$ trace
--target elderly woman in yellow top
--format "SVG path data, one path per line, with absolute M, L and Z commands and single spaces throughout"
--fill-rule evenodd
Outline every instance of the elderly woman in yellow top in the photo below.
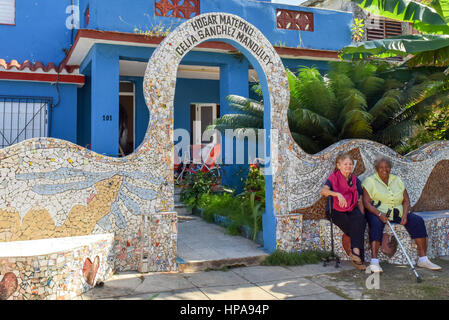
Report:
M 442 268 L 437 265 L 432 263 L 426 256 L 427 246 L 427 234 L 425 225 L 423 219 L 417 215 L 410 213 L 410 202 L 408 194 L 404 184 L 399 177 L 390 173 L 392 164 L 388 158 L 381 157 L 375 160 L 374 166 L 376 170 L 375 174 L 366 178 L 362 183 L 363 193 L 363 200 L 364 206 L 367 212 L 366 216 L 369 227 L 369 234 L 371 245 L 372 257 L 370 267 L 373 272 L 382 272 L 378 258 L 378 252 L 382 239 L 383 230 L 387 221 L 386 212 L 390 209 L 393 211 L 389 218 L 391 223 L 399 223 L 404 226 L 417 245 L 419 258 L 417 266 L 434 270 L 439 270 Z

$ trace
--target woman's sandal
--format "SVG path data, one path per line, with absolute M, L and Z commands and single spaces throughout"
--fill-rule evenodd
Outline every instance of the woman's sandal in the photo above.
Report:
M 360 270 L 366 270 L 366 266 L 362 261 L 359 255 L 356 254 L 352 251 L 350 256 L 352 260 L 352 263 L 354 267 Z

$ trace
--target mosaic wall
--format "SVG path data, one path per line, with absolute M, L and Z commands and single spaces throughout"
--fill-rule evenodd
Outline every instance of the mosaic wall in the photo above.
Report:
M 151 161 L 142 149 L 135 154 L 123 159 L 108 158 L 68 142 L 50 138 L 28 140 L 0 151 L 0 241 L 14 241 L 77 236 L 110 232 L 115 234 L 116 242 L 115 248 L 118 261 L 118 270 L 136 269 L 140 258 L 139 248 L 145 245 L 141 241 L 142 217 L 156 214 L 161 211 L 168 211 L 168 205 L 161 200 L 160 194 L 171 181 L 172 177 L 159 174 L 156 169 L 151 170 Z M 123 264 L 120 258 L 124 248 L 127 253 L 128 264 Z M 156 235 L 148 233 L 145 238 L 151 242 Z M 165 219 L 165 215 L 160 220 L 171 225 L 171 218 Z M 171 262 L 171 269 L 175 268 L 175 258 Z
M 329 220 L 323 219 L 319 220 L 313 219 L 304 220 L 303 215 L 296 215 L 290 214 L 278 219 L 278 232 L 290 235 L 287 238 L 278 236 L 278 248 L 288 252 L 301 252 L 307 250 L 322 250 L 331 251 L 330 223 Z M 442 211 L 430 213 L 419 213 L 424 219 L 429 237 L 427 255 L 431 258 L 449 255 L 449 211 Z M 415 243 L 410 237 L 408 233 L 404 227 L 398 224 L 393 224 L 396 233 L 412 261 L 416 261 L 418 257 Z M 336 226 L 334 226 L 334 249 L 336 254 L 343 260 L 350 260 L 343 248 L 342 243 L 343 232 Z M 406 264 L 408 263 L 399 246 L 397 246 L 396 253 L 390 258 L 379 249 L 379 259 L 382 261 L 395 264 Z M 370 246 L 367 226 L 365 234 L 365 261 L 369 261 L 371 258 Z M 387 225 L 384 230 L 385 234 L 393 235 Z
M 435 214 L 421 215 L 423 216 L 428 234 L 428 243 L 427 256 L 430 258 L 447 255 L 449 254 L 449 212 L 440 212 Z M 412 262 L 416 262 L 418 258 L 417 251 L 417 247 L 415 243 L 410 237 L 405 228 L 399 224 L 392 224 L 394 229 Z M 320 231 L 322 243 L 322 249 L 331 251 L 330 224 L 329 220 L 320 220 Z M 389 257 L 379 250 L 379 260 L 394 264 L 408 264 L 407 259 L 398 245 L 396 252 L 392 257 Z M 343 233 L 338 227 L 334 227 L 334 244 L 336 254 L 344 260 L 350 260 L 343 248 L 341 240 Z M 365 261 L 371 260 L 371 253 L 367 227 L 365 234 Z M 384 234 L 393 235 L 389 227 L 387 225 L 384 230 Z
M 303 215 L 302 231 L 303 235 L 299 251 L 320 246 L 315 234 L 320 233 L 321 243 L 321 248 L 324 249 L 325 233 L 322 229 L 324 224 L 330 224 L 325 218 L 325 211 L 326 199 L 320 196 L 320 190 L 329 176 L 335 168 L 335 160 L 338 154 L 348 152 L 357 160 L 355 174 L 362 180 L 375 172 L 373 164 L 377 156 L 383 155 L 389 158 L 393 163 L 392 172 L 402 178 L 409 194 L 413 211 L 431 211 L 449 209 L 449 199 L 448 187 L 449 179 L 449 142 L 443 141 L 430 143 L 405 156 L 401 156 L 389 148 L 373 141 L 361 140 L 345 140 L 331 146 L 315 155 L 308 155 L 296 146 L 296 154 L 294 153 L 295 147 L 288 151 L 284 150 L 290 162 L 287 162 L 289 167 L 286 171 L 290 173 L 285 176 L 285 181 L 290 185 L 288 202 L 289 214 L 285 214 L 277 220 L 289 220 L 290 216 L 295 220 L 299 212 Z M 449 221 L 446 217 L 427 221 L 429 239 L 444 238 L 449 232 Z M 438 256 L 448 251 L 449 242 L 441 240 L 437 241 L 429 240 L 429 256 Z M 296 245 L 296 241 L 292 241 L 289 234 L 278 230 L 277 236 L 279 247 L 288 251 Z M 386 258 L 390 263 L 406 263 L 405 258 L 400 256 L 392 259 Z M 412 249 L 415 243 L 410 243 L 409 247 L 412 257 L 416 256 L 416 250 Z M 340 237 L 336 243 L 341 247 L 341 231 L 337 226 L 336 229 Z M 410 238 L 407 233 L 402 232 L 400 236 L 410 242 Z M 316 221 L 321 224 L 321 231 L 317 231 L 316 223 L 311 222 Z M 365 248 L 370 248 L 367 241 Z M 339 249 L 345 257 L 343 250 Z
M 121 159 L 106 157 L 68 142 L 55 139 L 36 139 L 28 140 L 0 151 L 0 241 L 10 241 L 40 239 L 106 233 L 114 233 L 114 262 L 117 270 L 168 271 L 176 270 L 176 215 L 173 211 L 174 207 L 173 162 L 173 106 L 177 69 L 184 55 L 192 48 L 202 42 L 212 39 L 228 40 L 247 51 L 257 60 L 266 76 L 272 110 L 271 114 L 272 128 L 285 131 L 278 144 L 290 138 L 285 126 L 289 99 L 288 84 L 283 64 L 273 47 L 260 31 L 240 17 L 224 13 L 208 13 L 189 20 L 175 29 L 155 51 L 148 63 L 144 83 L 145 99 L 151 115 L 147 132 L 144 140 L 135 153 Z M 274 203 L 276 212 L 280 211 L 283 203 L 282 193 L 275 186 Z M 276 186 L 282 183 L 275 172 L 274 181 Z M 274 169 L 278 168 L 278 157 L 274 156 Z M 272 144 L 271 149 L 277 154 L 277 145 Z
M 334 160 L 339 153 L 354 150 L 360 154 L 365 176 L 373 172 L 372 162 L 378 154 L 383 154 L 391 158 L 394 164 L 393 172 L 401 176 L 406 184 L 413 205 L 417 202 L 433 169 L 438 162 L 448 159 L 449 143 L 433 143 L 404 158 L 390 149 L 374 142 L 360 140 L 342 141 L 315 155 L 305 154 L 294 141 L 286 124 L 289 101 L 288 81 L 282 61 L 271 44 L 260 31 L 240 17 L 225 13 L 208 13 L 192 18 L 181 25 L 165 38 L 149 60 L 144 80 L 145 99 L 151 115 L 145 139 L 134 154 L 119 159 L 106 157 L 68 142 L 55 139 L 36 139 L 28 140 L 0 151 L 0 241 L 24 240 L 106 233 L 114 233 L 114 257 L 117 270 L 148 270 L 167 271 L 176 270 L 176 217 L 174 211 L 173 156 L 173 106 L 177 72 L 181 60 L 192 48 L 202 42 L 213 39 L 230 42 L 242 51 L 250 54 L 258 63 L 269 94 L 272 137 L 278 136 L 270 142 L 273 183 L 273 213 L 277 221 L 285 221 L 296 210 L 312 207 L 320 198 L 319 191 L 334 167 Z M 302 224 L 296 220 L 291 226 L 279 224 L 276 231 L 277 240 L 286 245 L 299 237 L 304 244 L 304 233 L 316 239 L 315 223 Z M 302 234 L 295 231 L 302 225 Z
M 53 253 L 22 257 L 0 257 L 0 300 L 70 300 L 89 290 L 98 283 L 108 279 L 113 273 L 114 259 L 112 255 L 113 235 L 98 235 L 91 239 L 83 240 L 85 243 L 72 249 L 67 249 Z M 45 246 L 51 240 L 56 248 L 60 239 L 46 240 Z M 0 248 L 3 248 L 9 244 L 3 243 Z M 31 241 L 23 246 L 31 245 Z M 77 241 L 75 237 L 70 239 Z

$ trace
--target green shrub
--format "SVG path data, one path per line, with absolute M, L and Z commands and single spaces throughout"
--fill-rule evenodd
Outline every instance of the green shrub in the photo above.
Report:
M 210 172 L 204 173 L 200 171 L 198 173 L 192 174 L 187 175 L 183 180 L 183 187 L 181 191 L 181 201 L 190 209 L 195 207 L 199 207 L 199 203 L 202 196 L 211 192 L 211 186 L 216 183 L 216 177 Z
M 241 204 L 238 198 L 229 193 L 222 194 L 207 194 L 202 196 L 199 201 L 199 205 L 203 210 L 203 214 L 207 215 L 214 214 L 229 217 L 233 216 L 235 213 L 240 211 Z
M 213 223 L 214 221 L 214 213 L 210 212 L 208 212 L 202 211 L 201 216 L 206 222 Z
M 239 224 L 234 221 L 226 227 L 226 230 L 229 235 L 241 235 L 240 228 Z
M 275 252 L 266 257 L 264 261 L 261 263 L 262 265 L 279 266 L 306 265 L 304 264 L 315 264 L 323 261 L 323 260 L 331 255 L 331 253 L 326 251 L 317 251 L 309 250 L 302 252 L 288 252 L 277 250 Z

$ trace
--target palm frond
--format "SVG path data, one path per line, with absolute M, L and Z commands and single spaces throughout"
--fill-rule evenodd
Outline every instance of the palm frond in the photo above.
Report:
M 320 151 L 320 149 L 317 143 L 312 139 L 309 136 L 300 134 L 296 132 L 291 132 L 291 134 L 295 142 L 306 152 L 310 154 L 316 153 Z
M 319 130 L 331 134 L 335 132 L 335 127 L 332 121 L 325 117 L 312 111 L 307 109 L 301 108 L 302 109 L 291 110 L 291 108 L 288 112 L 288 116 L 291 129 L 292 127 L 296 131 L 306 130 L 308 131 L 312 130 L 314 131 Z
M 215 120 L 215 125 L 210 126 L 211 129 L 216 129 L 223 133 L 225 129 L 233 129 L 250 128 L 263 129 L 263 117 L 257 117 L 252 115 L 246 114 L 227 114 Z
M 371 137 L 372 133 L 372 129 L 370 125 L 371 115 L 367 112 L 359 109 L 355 109 L 346 113 L 343 124 L 340 139 L 353 138 L 367 138 Z
M 258 101 L 240 96 L 236 95 L 230 95 L 225 98 L 229 102 L 229 106 L 233 109 L 237 111 L 249 114 L 258 117 L 263 117 L 264 111 L 264 105 L 262 104 Z
M 394 125 L 385 127 L 385 129 L 378 131 L 374 137 L 376 141 L 380 142 L 388 146 L 393 147 L 402 143 L 405 139 L 413 134 L 419 127 L 415 122 L 411 120 L 406 120 L 408 121 L 403 121 Z
M 372 116 L 372 120 L 371 124 L 374 130 L 377 130 L 388 124 L 392 119 L 394 114 L 401 108 L 402 92 L 397 89 L 393 89 L 386 92 L 381 99 L 378 100 L 372 108 L 370 108 L 369 112 Z

